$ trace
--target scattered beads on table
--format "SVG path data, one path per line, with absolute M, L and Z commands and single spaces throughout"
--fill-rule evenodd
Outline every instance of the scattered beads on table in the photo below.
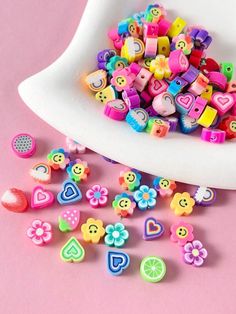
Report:
M 171 209 L 174 210 L 175 215 L 179 216 L 184 215 L 189 215 L 192 213 L 194 205 L 195 205 L 195 201 L 190 195 L 188 192 L 183 192 L 185 193 L 175 193 L 175 194 L 170 204 Z
M 49 184 L 51 181 L 51 167 L 47 164 L 43 162 L 41 162 L 36 164 L 31 168 L 29 173 L 32 178 L 37 182 L 45 184 Z
M 32 156 L 35 153 L 36 149 L 36 142 L 34 138 L 29 134 L 25 133 L 23 133 L 16 135 L 12 140 L 11 145 L 13 152 L 19 157 L 24 158 L 28 158 Z
M 69 163 L 70 161 L 69 157 L 69 153 L 68 153 L 62 148 L 58 148 L 60 149 L 54 149 L 49 153 L 47 157 L 48 161 L 48 164 L 54 169 L 52 170 L 56 170 L 60 169 L 64 170 Z
M 115 213 L 121 217 L 127 217 L 132 215 L 136 206 L 136 202 L 135 204 L 133 196 L 126 193 L 123 193 L 116 195 L 115 198 L 112 203 L 112 207 L 114 208 Z
M 31 199 L 31 208 L 36 209 L 44 208 L 49 206 L 53 204 L 55 198 L 52 192 L 44 189 L 42 186 L 35 186 L 32 192 Z
M 164 277 L 166 273 L 166 266 L 164 261 L 162 258 L 154 256 L 146 256 L 142 261 L 140 265 L 140 272 L 141 276 L 145 281 L 153 283 L 156 283 L 162 280 Z
M 61 205 L 73 204 L 81 200 L 82 198 L 82 194 L 78 186 L 71 180 L 66 180 L 63 182 L 62 189 L 57 195 L 57 199 L 58 201 Z
M 143 239 L 146 240 L 150 240 L 161 237 L 163 234 L 165 229 L 164 228 L 163 224 L 157 220 L 158 219 L 151 217 L 149 217 L 145 220 L 144 225 L 144 230 Z
M 28 238 L 30 238 L 35 245 L 40 246 L 47 244 L 52 241 L 52 227 L 50 223 L 41 221 L 42 220 L 36 219 L 32 222 L 31 228 L 30 226 L 27 230 L 27 234 Z
M 151 188 L 150 188 L 146 185 L 141 185 L 138 190 L 134 192 L 134 199 L 136 203 L 138 208 L 143 211 L 149 209 L 153 209 L 156 205 L 156 201 L 157 193 L 155 189 Z
M 71 160 L 66 169 L 66 170 L 69 176 L 69 178 L 77 183 L 88 180 L 87 179 L 88 174 L 89 176 L 90 170 L 86 161 L 83 161 L 79 159 L 76 159 L 72 161 Z
M 140 185 L 140 182 L 142 177 L 140 173 L 137 170 L 129 168 L 127 168 L 120 172 L 119 181 L 120 184 L 122 188 L 126 190 L 133 191 L 137 189 Z
M 14 212 L 19 213 L 26 211 L 28 207 L 28 202 L 25 193 L 21 190 L 15 188 L 11 188 L 7 190 L 6 190 L 2 196 L 1 199 L 1 205 L 10 211 Z

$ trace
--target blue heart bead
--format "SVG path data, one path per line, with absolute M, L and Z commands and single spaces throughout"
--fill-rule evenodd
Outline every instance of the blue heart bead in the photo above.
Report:
M 67 180 L 63 182 L 62 190 L 58 193 L 57 198 L 58 202 L 63 205 L 70 204 L 72 204 L 81 200 L 82 199 L 82 195 L 80 190 L 76 184 L 71 180 Z
M 129 255 L 123 252 L 119 251 L 120 252 L 114 251 L 108 251 L 107 254 L 107 266 L 108 270 L 111 274 L 116 276 L 122 274 L 123 271 L 129 266 L 130 262 L 130 260 Z

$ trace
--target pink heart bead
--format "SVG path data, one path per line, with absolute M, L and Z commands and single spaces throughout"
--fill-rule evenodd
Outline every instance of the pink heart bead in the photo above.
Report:
M 235 103 L 235 99 L 233 95 L 229 93 L 228 93 L 217 92 L 213 94 L 211 99 L 211 103 L 217 110 L 220 116 L 224 115 L 226 113 L 232 108 Z

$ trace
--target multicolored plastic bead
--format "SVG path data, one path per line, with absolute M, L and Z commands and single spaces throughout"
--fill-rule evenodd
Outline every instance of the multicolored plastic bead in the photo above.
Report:
M 186 22 L 186 21 L 179 17 L 177 17 L 173 23 L 172 23 L 170 28 L 167 34 L 168 34 L 169 37 L 172 38 L 179 35 L 183 30 L 187 23 Z
M 181 132 L 185 134 L 189 134 L 195 131 L 199 126 L 199 125 L 196 119 L 192 118 L 187 115 L 180 115 L 179 122 L 179 124 Z
M 203 99 L 203 98 L 198 96 L 195 100 L 194 104 L 193 105 L 188 113 L 188 116 L 192 117 L 190 118 L 198 119 L 200 117 L 207 105 L 207 100 Z
M 149 209 L 153 209 L 156 205 L 156 201 L 157 193 L 155 189 L 151 188 L 150 189 L 147 185 L 143 185 L 139 187 L 139 189 L 134 192 L 134 199 L 139 209 L 143 211 Z
M 211 103 L 213 107 L 217 109 L 219 115 L 221 116 L 228 112 L 234 105 L 235 104 L 235 100 L 234 96 L 230 93 L 214 92 L 211 98 Z
M 129 72 L 127 68 L 123 68 L 125 69 L 119 69 L 114 71 L 112 75 L 111 84 L 115 87 L 116 91 L 120 92 L 125 90 L 133 86 L 133 79 Z
M 162 236 L 165 230 L 163 224 L 156 219 L 152 217 L 148 217 L 145 221 L 144 224 L 144 228 L 143 239 L 146 240 L 150 240 L 158 238 Z
M 166 273 L 166 266 L 164 261 L 162 258 L 154 256 L 146 256 L 142 261 L 140 265 L 140 274 L 143 279 L 144 280 L 151 283 L 156 283 L 162 280 L 164 277 Z
M 58 148 L 60 149 L 53 149 L 47 156 L 48 163 L 51 168 L 53 168 L 53 170 L 59 170 L 59 169 L 63 170 L 66 168 L 70 161 L 69 157 L 69 153 L 64 150 L 63 148 Z
M 154 77 L 152 77 L 149 82 L 148 85 L 148 91 L 151 96 L 154 97 L 166 91 L 168 87 L 169 86 L 167 82 L 163 80 L 158 80 Z
M 208 255 L 208 254 L 207 250 L 203 247 L 202 243 L 198 240 L 194 240 L 194 241 L 186 243 L 183 249 L 183 253 L 184 261 L 185 263 L 190 264 L 197 267 L 202 266 L 204 262 Z
M 133 196 L 126 193 L 123 193 L 116 195 L 115 198 L 112 203 L 112 206 L 116 214 L 120 216 L 121 217 L 128 217 L 132 215 L 136 206 L 136 204 L 134 201 L 134 200 Z
M 34 138 L 29 134 L 25 133 L 19 133 L 21 134 L 17 134 L 12 140 L 11 145 L 13 151 L 18 157 L 23 158 L 28 158 L 32 156 L 35 153 L 36 149 L 36 142 Z
M 186 223 L 182 221 L 172 225 L 170 229 L 171 233 L 171 234 L 170 238 L 172 242 L 177 242 L 178 245 L 183 246 L 188 242 L 192 241 L 194 238 L 193 232 L 193 228 L 191 224 Z
M 113 225 L 111 224 L 107 225 L 105 229 L 106 233 L 106 235 L 104 239 L 104 241 L 106 245 L 111 247 L 113 246 L 117 248 L 123 247 L 129 238 L 129 233 L 125 228 L 125 226 L 121 223 L 117 223 Z
M 201 186 L 198 186 L 193 196 L 194 199 L 196 204 L 202 206 L 208 206 L 212 205 L 215 201 L 216 200 L 216 196 L 217 194 L 215 189 Z
M 168 92 L 174 96 L 175 96 L 183 90 L 188 84 L 189 83 L 182 78 L 183 77 L 178 76 L 176 77 L 171 81 L 169 86 L 167 90 Z
M 135 88 L 131 88 L 124 90 L 122 94 L 122 97 L 125 103 L 128 107 L 129 109 L 133 109 L 141 107 L 140 106 L 140 97 Z
M 83 181 L 86 181 L 88 176 L 90 172 L 90 170 L 86 161 L 82 161 L 81 159 L 76 159 L 72 161 L 71 161 L 66 169 L 67 172 L 69 176 L 69 178 L 77 183 L 79 183 Z
M 179 113 L 184 114 L 188 114 L 188 113 L 193 106 L 195 102 L 195 98 L 193 94 L 189 93 L 184 93 L 186 94 L 181 93 L 175 96 L 175 98 L 176 109 Z
M 178 74 L 187 71 L 189 67 L 189 63 L 188 59 L 184 54 L 182 50 L 173 50 L 175 51 L 171 51 L 168 61 L 170 71 L 174 74 Z
M 208 85 L 209 81 L 209 79 L 201 73 L 200 72 L 196 80 L 191 84 L 189 89 L 187 90 L 190 92 L 194 95 L 197 96 L 201 95 L 206 89 Z
M 90 204 L 93 208 L 104 207 L 105 207 L 108 201 L 108 189 L 105 187 L 100 186 L 102 185 L 96 184 L 91 187 L 91 188 L 87 190 L 86 195 L 86 197 Z
M 207 105 L 204 111 L 200 117 L 197 121 L 197 123 L 206 128 L 210 127 L 213 123 L 217 116 L 217 110 Z
M 195 47 L 202 50 L 208 48 L 212 41 L 212 38 L 206 30 L 199 28 L 193 28 L 189 35 L 190 35 L 194 42 Z
M 201 137 L 201 139 L 207 142 L 213 143 L 215 144 L 224 143 L 225 141 L 226 136 L 226 132 L 222 130 L 214 129 L 212 129 L 202 128 Z
M 144 90 L 152 76 L 152 73 L 146 69 L 144 68 L 142 68 L 135 78 L 134 83 L 134 87 L 140 92 L 142 92 Z
M 114 57 L 116 55 L 116 51 L 112 49 L 106 49 L 104 50 L 103 50 L 99 52 L 98 52 L 97 56 L 98 68 L 104 70 L 106 70 L 107 63 L 109 62 L 110 58 Z
M 231 81 L 234 75 L 234 64 L 229 62 L 222 62 L 220 66 L 220 69 L 222 73 L 226 76 L 228 82 Z
M 220 129 L 226 132 L 226 138 L 228 139 L 232 139 L 236 138 L 236 116 L 234 116 L 230 115 L 222 120 L 219 126 Z
M 62 248 L 60 252 L 60 256 L 63 261 L 66 262 L 80 262 L 84 259 L 85 255 L 85 253 L 84 249 L 80 243 L 75 237 L 71 237 Z
M 148 122 L 148 118 L 149 118 L 148 114 L 144 109 L 140 108 L 135 108 L 137 109 L 130 110 L 126 117 L 126 121 L 135 131 L 140 132 L 144 130 Z
M 165 55 L 163 56 L 168 57 L 170 53 L 170 42 L 168 36 L 160 36 L 162 37 L 158 37 L 157 46 L 158 54 L 161 55 Z
M 105 235 L 105 230 L 103 226 L 103 222 L 100 220 L 96 220 L 93 218 L 88 218 L 86 222 L 87 223 L 82 224 L 81 229 L 82 235 L 85 242 L 90 242 L 94 244 L 95 244 L 99 243 L 100 239 Z
M 170 207 L 174 212 L 176 216 L 186 215 L 190 215 L 192 213 L 194 205 L 195 205 L 195 201 L 190 195 L 188 192 L 183 192 L 185 193 L 175 193 L 175 194 L 170 204 Z
M 57 195 L 57 198 L 58 202 L 62 205 L 73 204 L 81 200 L 82 199 L 82 195 L 80 190 L 74 181 L 70 180 L 66 180 L 63 182 L 62 189 Z
M 171 71 L 169 65 L 168 58 L 167 58 L 163 55 L 158 55 L 155 59 L 151 61 L 150 68 L 150 70 L 153 74 L 154 72 L 154 77 L 159 80 L 161 80 L 164 78 L 168 79 L 171 75 Z
M 162 198 L 166 197 L 170 197 L 173 193 L 176 188 L 176 184 L 175 181 L 171 180 L 161 177 L 156 177 L 153 181 L 153 186 L 158 193 Z
M 207 75 L 209 82 L 209 84 L 213 86 L 213 87 L 222 91 L 225 91 L 227 86 L 227 79 L 225 75 L 219 72 L 213 71 L 211 73 L 210 71 Z
M 193 44 L 192 40 L 190 36 L 186 34 L 179 34 L 179 35 L 175 37 L 172 39 L 171 50 L 176 50 L 181 49 L 185 55 L 187 55 L 191 54 L 192 48 L 193 48 Z
M 116 100 L 108 101 L 106 104 L 104 108 L 104 114 L 108 117 L 114 120 L 120 121 L 125 120 L 125 118 L 129 110 L 128 106 L 126 105 L 124 101 L 119 99 L 114 99 Z
M 120 172 L 119 179 L 119 183 L 123 189 L 131 191 L 133 191 L 139 187 L 140 185 L 141 180 L 142 176 L 141 175 L 137 170 L 129 168 L 126 168 Z
M 108 251 L 106 257 L 107 264 L 107 268 L 109 273 L 115 276 L 117 276 L 122 274 L 124 270 L 128 268 L 130 264 L 130 259 L 129 255 L 124 252 L 120 251 Z
M 118 94 L 114 87 L 111 84 L 104 89 L 100 90 L 102 91 L 97 92 L 95 96 L 96 100 L 97 100 L 103 104 L 106 104 L 108 102 L 116 99 Z
M 207 100 L 208 103 L 210 103 L 213 92 L 213 86 L 209 85 L 208 86 L 207 84 L 206 89 L 201 95 L 202 98 Z
M 197 78 L 200 72 L 199 70 L 192 65 L 190 65 L 187 71 L 182 74 L 181 77 L 190 84 L 194 82 Z
M 106 67 L 107 71 L 108 69 L 109 75 L 112 75 L 114 71 L 118 70 L 118 69 L 120 70 L 128 66 L 128 62 L 126 58 L 122 58 L 119 56 L 113 56 L 113 57 L 109 59 L 108 64 L 107 62 Z

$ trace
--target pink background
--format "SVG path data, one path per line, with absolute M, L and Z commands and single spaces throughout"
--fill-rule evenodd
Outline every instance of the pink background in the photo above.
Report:
M 231 314 L 236 313 L 235 302 L 236 271 L 235 230 L 235 193 L 231 191 L 219 191 L 216 205 L 208 208 L 195 207 L 194 214 L 184 220 L 193 224 L 196 237 L 204 243 L 209 253 L 209 257 L 204 267 L 198 269 L 182 263 L 180 248 L 169 240 L 167 233 L 158 241 L 146 242 L 142 240 L 142 231 L 144 219 L 150 214 L 160 219 L 167 228 L 177 220 L 169 208 L 169 201 L 158 200 L 158 208 L 151 212 L 143 213 L 138 212 L 130 219 L 124 221 L 132 236 L 124 249 L 131 256 L 131 267 L 121 276 L 116 278 L 106 273 L 105 254 L 108 248 L 101 244 L 97 245 L 85 244 L 81 239 L 81 234 L 78 230 L 75 235 L 79 238 L 86 251 L 85 261 L 79 264 L 66 264 L 61 261 L 59 256 L 60 248 L 71 235 L 60 233 L 57 229 L 57 218 L 61 209 L 58 204 L 49 209 L 31 210 L 23 214 L 14 214 L 0 207 L 0 313 L 8 314 L 75 313 L 182 313 L 205 313 L 209 314 L 224 313 Z M 65 146 L 65 137 L 51 128 L 32 113 L 24 104 L 18 96 L 17 87 L 22 80 L 45 67 L 56 59 L 66 48 L 74 33 L 85 6 L 86 0 L 53 0 L 49 1 L 27 0 L 5 0 L 0 9 L 0 113 L 1 121 L 0 144 L 1 149 L 0 178 L 0 194 L 10 187 L 17 187 L 27 192 L 28 197 L 35 184 L 28 174 L 31 165 L 38 161 L 44 161 L 48 152 L 53 148 Z M 83 158 L 88 161 L 91 169 L 91 176 L 86 184 L 81 184 L 82 193 L 94 183 L 103 184 L 110 189 L 110 200 L 121 191 L 117 182 L 119 171 L 124 167 L 107 163 L 99 155 L 89 152 Z M 139 275 L 139 265 L 142 258 L 148 255 L 159 255 L 165 259 L 167 266 L 167 274 L 165 280 L 158 284 L 151 284 L 143 281 Z M 39 218 L 54 223 L 54 239 L 51 245 L 43 248 L 36 247 L 24 234 L 34 218 Z M 10 142 L 14 134 L 26 131 L 37 138 L 38 149 L 34 157 L 25 160 L 17 158 L 10 150 Z M 82 211 L 81 219 L 82 223 L 90 216 L 103 219 L 105 224 L 119 220 L 110 207 L 95 210 L 90 208 L 85 200 L 77 206 Z M 58 193 L 62 180 L 66 175 L 62 173 L 55 173 L 49 189 Z M 193 188 L 179 185 L 179 191 L 190 190 Z M 145 175 L 144 182 L 150 184 L 151 177 Z

